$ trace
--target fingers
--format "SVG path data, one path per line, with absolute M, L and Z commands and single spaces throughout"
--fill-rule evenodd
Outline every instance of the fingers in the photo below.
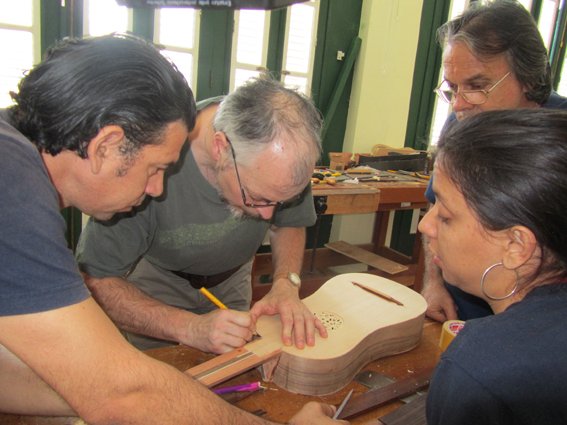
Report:
M 441 309 L 432 309 L 428 308 L 426 311 L 426 316 L 441 323 L 447 320 L 447 318 L 443 310 Z
M 315 317 L 314 323 L 315 327 L 319 333 L 319 334 L 321 337 L 326 338 L 328 337 L 328 333 L 327 329 L 324 325 L 319 319 Z
M 294 328 L 294 322 L 293 313 L 289 310 L 285 310 L 280 313 L 280 318 L 282 326 L 282 341 L 285 346 L 291 346 L 293 343 L 292 335 Z M 298 348 L 304 348 L 299 346 L 298 346 Z
M 314 346 L 316 341 L 315 337 L 316 331 L 323 338 L 328 338 L 328 332 L 322 322 L 310 312 L 305 306 L 299 311 L 288 311 L 280 314 L 282 326 L 282 340 L 284 344 L 289 346 L 293 344 L 298 348 L 302 349 L 306 346 Z
M 290 419 L 289 424 L 293 425 L 314 424 L 312 423 L 323 424 L 348 424 L 347 421 L 331 419 L 337 409 L 334 406 L 312 401 L 304 405 L 303 408 Z
M 444 320 L 454 320 L 458 319 L 458 316 L 455 305 L 453 302 L 451 302 L 444 306 L 444 308 L 446 319 Z
M 193 334 L 193 340 L 187 344 L 205 351 L 217 354 L 224 353 L 240 347 L 253 339 L 253 323 L 248 313 L 231 310 L 215 310 L 215 311 L 199 316 L 199 326 Z
M 431 281 L 430 284 L 423 289 L 422 294 L 427 302 L 427 308 L 426 313 L 427 317 L 440 322 L 444 322 L 450 320 L 458 319 L 456 307 L 452 298 L 448 291 L 443 284 L 441 279 L 440 283 L 436 281 Z
M 299 298 L 292 298 L 280 296 L 276 293 L 270 293 L 261 300 L 256 303 L 250 311 L 250 316 L 253 323 L 252 327 L 255 328 L 255 324 L 258 317 L 262 315 L 272 315 L 279 314 L 282 327 L 281 334 L 282 343 L 286 346 L 290 346 L 294 345 L 298 348 L 303 349 L 306 345 L 311 346 L 315 345 L 315 336 L 317 331 L 322 338 L 328 337 L 327 330 L 318 318 L 316 318 Z

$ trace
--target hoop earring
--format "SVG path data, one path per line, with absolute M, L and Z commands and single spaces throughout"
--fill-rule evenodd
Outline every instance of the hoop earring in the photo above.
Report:
M 504 300 L 510 297 L 515 294 L 518 288 L 518 280 L 516 274 L 516 280 L 515 285 L 511 292 L 504 296 L 500 297 L 494 297 L 490 295 L 486 292 L 484 287 L 486 278 L 490 271 L 499 266 L 503 266 L 503 262 L 498 262 L 488 267 L 484 272 L 481 278 L 480 284 L 481 290 L 484 295 L 491 300 L 498 301 Z

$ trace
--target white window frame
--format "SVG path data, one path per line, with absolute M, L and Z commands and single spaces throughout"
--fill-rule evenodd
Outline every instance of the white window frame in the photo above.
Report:
M 286 70 L 286 61 L 289 42 L 291 18 L 290 20 L 291 8 L 286 21 L 285 35 L 282 68 L 282 81 L 285 81 L 285 77 L 288 76 L 306 78 L 307 82 L 305 89 L 305 94 L 310 97 L 311 93 L 312 81 L 313 75 L 313 71 L 317 41 L 318 18 L 319 12 L 319 0 L 312 0 L 307 2 L 298 4 L 297 6 L 309 7 L 313 7 L 314 11 L 313 16 L 313 23 L 311 37 L 312 43 L 310 47 L 310 54 L 308 68 L 305 73 Z
M 198 60 L 199 56 L 200 30 L 201 10 L 195 10 L 195 16 L 193 40 L 193 48 L 188 48 L 181 46 L 173 46 L 165 44 L 159 41 L 160 23 L 160 9 L 155 9 L 154 18 L 154 30 L 153 39 L 155 43 L 166 50 L 183 53 L 190 53 L 193 57 L 191 74 L 192 78 L 188 83 L 194 92 L 197 85 Z M 195 97 L 196 93 L 194 93 Z
M 0 29 L 29 32 L 32 34 L 32 66 L 39 63 L 42 55 L 41 50 L 41 7 L 40 0 L 32 0 L 32 21 L 31 26 L 12 24 L 0 22 Z M 17 87 L 12 87 L 11 90 L 17 90 Z M 22 70 L 22 77 L 24 76 L 23 72 L 28 70 Z M 8 105 L 4 105 L 1 107 L 10 106 Z M 5 93 L 1 94 L 5 96 Z
M 235 85 L 236 84 L 235 77 L 237 69 L 242 69 L 254 72 L 264 72 L 267 68 L 267 58 L 269 39 L 271 12 L 269 11 L 265 11 L 264 20 L 264 31 L 262 35 L 263 42 L 262 47 L 261 64 L 257 65 L 237 62 L 237 55 L 238 33 L 240 22 L 240 9 L 234 12 L 234 28 L 232 40 L 231 58 L 230 81 L 229 88 L 231 92 L 236 88 Z

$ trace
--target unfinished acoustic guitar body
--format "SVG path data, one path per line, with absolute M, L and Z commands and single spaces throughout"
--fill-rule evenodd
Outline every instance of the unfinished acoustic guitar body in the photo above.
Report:
M 422 331 L 426 302 L 420 294 L 400 284 L 375 275 L 359 273 L 338 275 L 326 282 L 317 292 L 303 300 L 310 309 L 323 323 L 328 331 L 328 339 L 317 338 L 316 345 L 302 350 L 292 347 L 283 347 L 278 363 L 274 371 L 273 380 L 276 384 L 292 392 L 310 395 L 323 395 L 335 392 L 348 384 L 362 367 L 376 359 L 410 350 L 419 343 Z M 260 318 L 257 326 L 260 335 L 280 336 L 281 331 L 279 317 L 269 317 L 265 316 Z M 401 302 L 403 306 L 384 299 L 352 284 L 353 281 L 382 292 Z
M 309 395 L 324 395 L 336 392 L 349 383 L 360 369 L 371 361 L 387 356 L 407 351 L 415 347 L 421 338 L 426 302 L 420 294 L 400 284 L 375 275 L 359 273 L 338 275 L 326 282 L 318 291 L 303 300 L 308 307 L 323 323 L 328 331 L 328 338 L 317 337 L 315 346 L 301 349 L 282 346 L 280 316 L 261 316 L 257 323 L 257 329 L 262 338 L 252 342 L 239 349 L 192 368 L 187 372 L 206 385 L 212 386 L 255 366 L 264 364 L 265 377 L 272 380 L 279 386 L 289 391 Z M 391 297 L 404 305 L 399 305 L 352 284 L 352 281 Z

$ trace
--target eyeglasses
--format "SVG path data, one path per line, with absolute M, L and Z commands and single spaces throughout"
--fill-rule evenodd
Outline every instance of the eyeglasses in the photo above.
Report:
M 249 202 L 247 199 L 243 186 L 242 186 L 237 165 L 235 153 L 233 146 L 227 135 L 225 134 L 226 139 L 230 147 L 231 152 L 234 163 L 234 166 L 237 178 L 238 183 L 240 188 L 242 199 L 244 205 L 251 208 L 277 207 L 283 206 L 284 202 L 272 201 L 267 200 L 264 202 L 259 203 L 253 202 Z
M 442 100 L 452 105 L 456 101 L 457 95 L 461 95 L 466 102 L 472 105 L 481 105 L 486 103 L 491 92 L 512 73 L 508 72 L 488 89 L 472 90 L 455 90 L 447 86 L 448 84 L 445 79 L 434 91 Z

